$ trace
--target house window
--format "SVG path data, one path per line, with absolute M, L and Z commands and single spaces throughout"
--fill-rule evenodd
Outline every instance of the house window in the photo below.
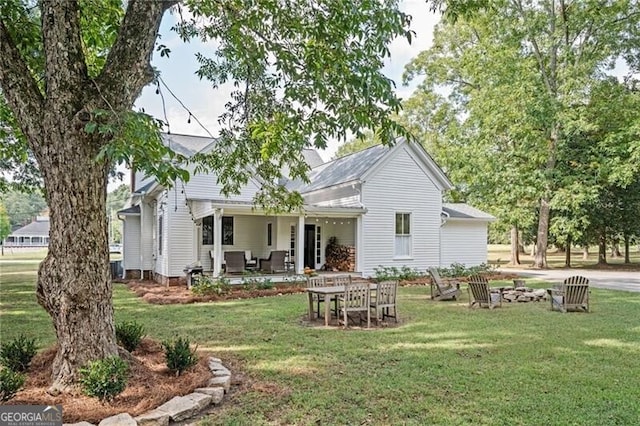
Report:
M 207 216 L 202 219 L 202 245 L 214 245 L 214 226 L 215 216 Z M 233 217 L 227 216 L 222 216 L 222 245 L 233 245 L 234 237 L 234 222 Z
M 272 246 L 272 223 L 267 223 L 267 246 Z
M 290 230 L 290 242 L 289 259 L 295 259 L 295 251 L 296 231 L 296 227 L 295 225 L 291 225 Z
M 214 243 L 213 237 L 214 233 L 214 216 L 207 216 L 202 219 L 202 245 L 213 245 Z
M 158 254 L 162 256 L 163 244 L 163 217 L 161 214 L 158 218 Z
M 233 217 L 222 216 L 222 245 L 234 245 L 234 222 Z
M 411 213 L 395 213 L 395 257 L 411 257 L 411 252 L 412 241 L 411 236 Z

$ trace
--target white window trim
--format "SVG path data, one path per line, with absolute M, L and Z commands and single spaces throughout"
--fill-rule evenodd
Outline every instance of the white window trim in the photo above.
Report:
M 411 211 L 394 211 L 393 221 L 394 238 L 393 242 L 394 252 L 393 260 L 413 260 L 413 215 Z M 409 215 L 409 234 L 396 234 L 396 222 L 398 214 Z M 398 255 L 396 249 L 396 242 L 397 236 L 408 235 L 409 239 L 409 254 Z

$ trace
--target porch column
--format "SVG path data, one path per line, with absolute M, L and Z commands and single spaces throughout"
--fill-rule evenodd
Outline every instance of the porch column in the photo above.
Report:
M 305 218 L 304 214 L 300 214 L 298 221 L 297 231 L 296 246 L 296 257 L 295 262 L 296 274 L 303 274 L 304 266 L 304 236 Z
M 363 219 L 362 215 L 356 216 L 356 224 L 355 222 L 356 230 L 356 260 L 355 271 L 358 272 L 364 273 L 363 268 L 364 249 L 363 234 Z
M 222 249 L 221 244 L 222 238 L 222 221 L 223 209 L 216 208 L 214 211 L 214 229 L 213 231 L 214 253 L 213 276 L 220 276 L 222 268 Z

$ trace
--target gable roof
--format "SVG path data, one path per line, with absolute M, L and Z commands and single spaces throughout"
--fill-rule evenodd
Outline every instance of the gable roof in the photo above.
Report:
M 485 212 L 475 208 L 467 204 L 463 203 L 443 203 L 442 209 L 444 214 L 451 219 L 470 219 L 488 221 L 493 221 L 497 219 L 495 217 Z
M 132 216 L 140 215 L 141 209 L 140 210 L 140 205 L 136 205 L 118 211 L 117 213 L 118 215 L 127 216 L 127 215 Z
M 288 190 L 305 193 L 357 180 L 367 171 L 377 163 L 389 150 L 388 146 L 380 145 L 376 145 L 361 151 L 344 156 L 332 161 L 325 163 L 313 168 L 309 174 L 309 183 L 305 183 L 300 180 L 289 181 L 286 186 Z
M 38 235 L 49 235 L 50 223 L 48 219 L 45 220 L 40 220 L 34 221 L 12 232 L 10 235 L 18 236 L 21 235 L 29 236 Z
M 312 169 L 308 177 L 310 183 L 305 183 L 300 180 L 291 181 L 286 184 L 287 190 L 297 191 L 303 194 L 355 181 L 364 180 L 378 169 L 384 163 L 384 159 L 389 153 L 394 152 L 401 146 L 408 146 L 433 174 L 438 184 L 445 189 L 449 189 L 453 186 L 443 171 L 420 144 L 407 142 L 405 138 L 400 138 L 391 146 L 379 144 L 320 165 Z
M 188 135 L 181 134 L 161 133 L 161 137 L 165 145 L 177 152 L 188 157 L 189 157 L 211 145 L 215 140 L 209 137 Z

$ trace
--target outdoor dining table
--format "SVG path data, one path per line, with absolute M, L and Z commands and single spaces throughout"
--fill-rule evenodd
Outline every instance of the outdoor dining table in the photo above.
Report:
M 325 311 L 324 320 L 325 326 L 329 326 L 330 310 L 330 305 L 331 297 L 340 295 L 345 293 L 345 285 L 339 285 L 337 286 L 328 286 L 307 288 L 309 308 L 309 321 L 313 321 L 314 318 L 313 299 L 312 295 L 315 294 L 319 296 L 324 295 Z M 376 290 L 378 285 L 374 283 L 370 283 L 370 290 Z

